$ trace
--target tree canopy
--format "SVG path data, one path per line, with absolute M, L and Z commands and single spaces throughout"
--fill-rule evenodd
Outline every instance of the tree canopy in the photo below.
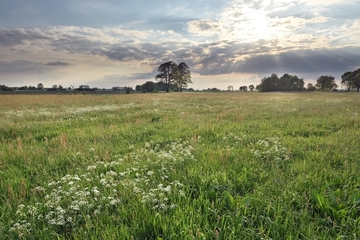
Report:
M 341 84 L 346 87 L 349 92 L 352 88 L 356 89 L 357 92 L 359 92 L 360 88 L 360 67 L 359 69 L 352 71 L 348 71 L 344 73 L 341 77 L 342 79 Z
M 192 83 L 191 78 L 191 74 L 190 70 L 188 66 L 185 62 L 181 62 L 174 70 L 173 72 L 172 79 L 173 79 L 176 86 L 178 92 L 181 92 L 183 87 L 187 87 L 188 83 Z
M 335 88 L 339 86 L 335 83 L 335 77 L 329 76 L 321 76 L 317 79 L 317 83 L 314 85 L 322 91 L 334 89 Z
M 278 91 L 300 91 L 304 90 L 304 80 L 295 75 L 284 74 L 280 79 L 277 75 L 277 74 L 273 73 L 270 77 L 266 77 L 262 79 L 260 84 L 256 87 L 257 90 L 261 92 Z
M 174 70 L 175 70 L 177 66 L 175 62 L 169 61 L 170 62 L 163 63 L 158 67 L 158 71 L 159 73 L 155 76 L 155 80 L 159 81 L 164 83 L 165 85 L 166 92 L 169 92 L 169 88 L 171 83 L 172 83 L 174 74 Z
M 171 84 L 175 84 L 177 89 L 177 91 L 181 91 L 183 87 L 186 87 L 188 83 L 192 83 L 191 78 L 191 73 L 189 68 L 185 62 L 181 62 L 178 66 L 175 62 L 170 61 L 169 62 L 163 63 L 158 67 L 158 71 L 159 73 L 155 76 L 155 80 L 165 84 L 165 92 L 169 92 Z

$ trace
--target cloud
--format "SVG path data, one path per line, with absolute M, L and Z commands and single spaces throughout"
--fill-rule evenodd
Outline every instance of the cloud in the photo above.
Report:
M 23 1 L 23 5 L 8 2 L 0 10 L 0 27 L 9 24 L 10 28 L 0 28 L 0 73 L 22 73 L 37 74 L 47 72 L 49 77 L 58 74 L 59 78 L 65 79 L 76 74 L 76 80 L 96 79 L 113 84 L 120 79 L 134 81 L 153 78 L 156 73 L 152 70 L 164 62 L 171 60 L 177 62 L 185 61 L 190 67 L 195 76 L 217 76 L 229 74 L 247 74 L 251 75 L 286 72 L 304 74 L 316 74 L 329 72 L 351 70 L 358 67 L 360 44 L 360 22 L 356 9 L 356 0 L 345 1 L 335 0 L 320 1 L 300 0 L 255 0 L 183 1 L 177 4 L 162 1 L 149 3 L 142 0 L 135 0 L 128 4 L 115 4 L 110 0 L 99 2 L 92 0 L 85 2 L 68 1 L 62 4 L 55 3 L 62 13 L 58 14 L 47 4 L 33 0 Z M 10 10 L 18 13 L 10 19 L 23 18 L 21 28 L 11 28 L 11 24 L 1 20 L 6 19 Z M 29 25 L 24 23 L 24 19 L 29 19 Z M 83 63 L 74 65 L 74 61 Z M 105 71 L 108 75 L 103 77 Z
M 311 50 L 300 50 L 284 52 L 279 54 L 263 54 L 250 56 L 243 60 L 230 62 L 226 60 L 216 63 L 218 64 L 203 65 L 203 68 L 197 71 L 202 75 L 227 74 L 232 72 L 265 74 L 274 73 L 290 73 L 305 74 L 309 73 L 316 74 L 320 73 L 327 74 L 338 72 L 338 73 L 356 69 L 360 66 L 360 47 L 356 48 L 346 48 L 330 50 L 325 49 Z
M 17 74 L 18 73 L 36 74 L 40 74 L 44 72 L 45 71 L 47 71 L 45 66 L 40 62 L 35 61 L 19 60 L 15 60 L 10 62 L 4 61 L 0 61 L 0 73 L 8 74 L 11 73 Z
M 54 62 L 50 62 L 44 63 L 44 65 L 53 66 L 67 66 L 71 65 L 71 62 L 65 61 L 52 61 Z
M 123 81 L 136 80 L 152 79 L 152 81 L 157 73 L 157 68 L 154 68 L 153 70 L 149 72 L 137 73 L 118 74 L 105 75 L 103 79 L 103 80 L 113 82 Z
M 201 19 L 197 20 L 189 21 L 187 24 L 188 31 L 191 33 L 204 35 L 207 36 L 216 35 L 219 31 L 219 27 L 220 27 L 218 22 L 213 21 L 209 19 Z
M 11 47 L 13 47 L 19 45 L 27 45 L 33 42 L 45 40 L 50 40 L 53 38 L 45 36 L 44 36 L 43 32 L 39 29 L 26 29 L 21 28 L 17 29 L 0 29 L 0 46 Z

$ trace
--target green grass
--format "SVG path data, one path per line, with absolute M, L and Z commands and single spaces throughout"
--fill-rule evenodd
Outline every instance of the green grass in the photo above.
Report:
M 360 116 L 360 99 L 357 93 L 238 93 L 195 93 L 100 95 L 0 96 L 0 235 L 2 239 L 360 239 Z

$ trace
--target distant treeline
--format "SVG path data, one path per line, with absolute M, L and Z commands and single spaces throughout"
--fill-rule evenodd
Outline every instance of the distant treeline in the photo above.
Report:
M 141 85 L 136 85 L 135 90 L 135 91 L 142 92 L 152 92 L 167 91 L 166 86 L 163 82 L 156 82 L 148 81 Z M 175 84 L 169 84 L 168 89 L 169 87 L 168 91 L 178 91 L 178 90 L 178 86 Z M 194 89 L 192 88 L 181 88 L 179 91 L 194 91 Z
M 176 79 L 180 79 L 183 81 L 172 81 L 172 78 L 167 82 L 161 79 L 157 82 L 148 81 L 141 85 L 136 85 L 135 89 L 126 86 L 122 87 L 113 87 L 110 89 L 100 89 L 96 87 L 92 88 L 87 85 L 81 85 L 77 88 L 72 86 L 65 88 L 60 85 L 54 85 L 50 88 L 44 88 L 43 84 L 39 83 L 37 87 L 33 86 L 11 87 L 0 85 L 0 91 L 10 92 L 11 91 L 34 91 L 61 92 L 66 92 L 71 93 L 84 92 L 124 92 L 129 93 L 135 91 L 140 92 L 179 91 L 177 92 L 188 91 L 196 91 L 192 88 L 186 88 L 187 84 L 191 82 L 189 77 L 191 73 L 187 73 L 186 78 L 181 76 L 177 71 L 176 65 L 171 62 L 174 66 L 175 72 L 167 75 L 171 76 L 176 73 Z M 335 78 L 331 76 L 321 76 L 316 80 L 316 84 L 308 83 L 307 87 L 305 87 L 304 79 L 295 75 L 291 75 L 286 73 L 280 77 L 274 73 L 271 76 L 263 78 L 260 84 L 254 87 L 254 85 L 244 86 L 240 86 L 238 90 L 241 91 L 246 91 L 255 89 L 260 92 L 281 91 L 327 91 L 331 90 L 335 91 L 338 86 L 335 82 Z M 341 85 L 345 87 L 348 92 L 354 89 L 358 92 L 360 91 L 360 68 L 356 70 L 346 72 L 340 77 L 342 78 Z M 210 92 L 224 91 L 217 88 L 208 88 L 199 91 L 212 91 Z M 228 86 L 226 91 L 234 91 L 234 86 Z M 161 78 L 158 75 L 157 78 Z

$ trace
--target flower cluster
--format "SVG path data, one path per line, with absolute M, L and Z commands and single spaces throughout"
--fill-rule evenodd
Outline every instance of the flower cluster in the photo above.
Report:
M 156 188 L 152 188 L 150 189 L 146 192 L 142 192 L 142 190 L 137 188 L 137 192 L 141 193 L 142 197 L 142 202 L 147 203 L 153 204 L 153 209 L 164 209 L 162 210 L 172 209 L 176 207 L 177 205 L 171 201 L 173 196 L 185 196 L 184 190 L 180 189 L 184 186 L 177 180 L 172 182 L 164 188 L 163 184 L 159 184 Z
M 38 117 L 43 116 L 47 116 L 52 117 L 50 116 L 67 115 L 80 115 L 86 113 L 91 113 L 105 111 L 111 112 L 112 111 L 116 111 L 120 109 L 124 109 L 133 108 L 136 104 L 133 102 L 121 105 L 102 105 L 82 107 L 71 106 L 61 107 L 59 112 L 59 108 L 41 108 L 35 111 L 31 109 L 17 110 L 11 110 L 3 111 L 2 113 L 6 116 L 15 116 L 19 117 L 36 116 Z
M 268 138 L 262 140 L 258 140 L 254 145 L 253 143 L 251 151 L 253 153 L 256 158 L 268 161 L 273 161 L 277 162 L 289 160 L 290 156 L 290 152 L 288 148 L 282 146 L 281 141 L 280 143 L 279 138 L 272 137 L 268 137 Z

